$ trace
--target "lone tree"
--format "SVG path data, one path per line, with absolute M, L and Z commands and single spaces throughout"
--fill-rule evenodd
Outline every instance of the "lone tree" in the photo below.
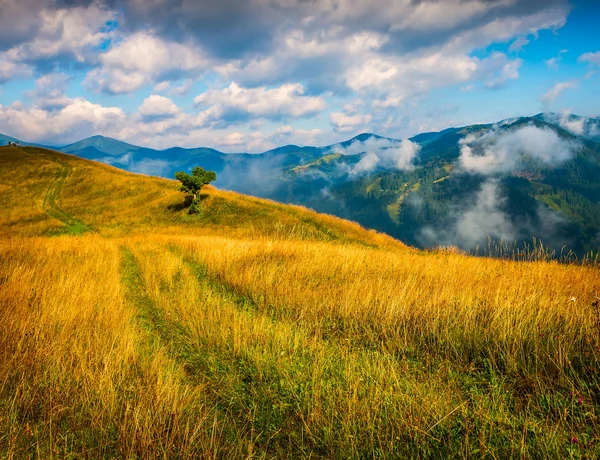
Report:
M 201 167 L 196 166 L 192 170 L 192 176 L 184 172 L 176 172 L 174 177 L 182 183 L 180 190 L 181 191 L 194 197 L 193 198 L 189 211 L 190 214 L 197 214 L 200 210 L 200 200 L 199 193 L 202 187 L 208 184 L 216 179 L 216 173 L 213 171 L 206 171 Z

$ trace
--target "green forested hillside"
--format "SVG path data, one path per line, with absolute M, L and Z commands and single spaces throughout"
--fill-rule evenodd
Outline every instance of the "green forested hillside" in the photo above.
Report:
M 314 166 L 323 174 L 295 178 L 287 184 L 291 190 L 278 198 L 287 199 L 294 195 L 297 200 L 320 211 L 333 213 L 388 233 L 410 244 L 419 246 L 456 245 L 468 250 L 487 249 L 490 239 L 497 244 L 501 240 L 512 246 L 520 246 L 537 238 L 559 251 L 567 252 L 572 250 L 580 255 L 600 247 L 600 145 L 593 140 L 578 136 L 544 120 L 523 118 L 500 128 L 492 125 L 477 125 L 414 138 L 422 144 L 413 168 L 406 170 L 379 170 L 346 180 L 331 179 L 332 164 Z M 547 146 L 558 149 L 557 157 L 565 153 L 565 158 L 550 162 L 541 161 L 525 152 L 513 166 L 490 173 L 467 170 L 461 162 L 461 140 L 472 134 L 485 137 L 491 132 L 500 139 L 526 128 L 534 128 L 543 133 L 554 132 L 560 144 Z M 341 157 L 335 161 L 342 163 L 348 159 Z M 567 146 L 570 152 L 560 152 Z

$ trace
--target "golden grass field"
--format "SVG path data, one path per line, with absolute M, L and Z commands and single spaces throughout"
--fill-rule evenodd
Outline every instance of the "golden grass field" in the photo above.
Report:
M 600 272 L 597 266 L 475 258 L 452 250 L 418 251 L 386 236 L 327 215 L 206 187 L 200 216 L 188 216 L 176 182 L 123 172 L 111 167 L 37 148 L 1 147 L 0 158 L 0 458 L 598 458 L 600 454 L 600 318 L 596 296 L 600 296 Z

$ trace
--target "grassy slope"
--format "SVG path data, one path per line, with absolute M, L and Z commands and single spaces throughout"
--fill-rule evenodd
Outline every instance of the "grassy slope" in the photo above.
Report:
M 420 252 L 341 220 L 208 187 L 201 217 L 188 218 L 175 182 L 120 172 L 110 167 L 38 149 L 0 148 L 0 402 L 0 457 L 246 458 L 301 457 L 595 457 L 599 456 L 600 360 L 600 324 L 592 305 L 600 291 L 600 273 L 593 267 L 478 259 L 451 252 Z
M 0 147 L 0 207 L 0 218 L 3 224 L 0 230 L 1 236 L 39 236 L 60 233 L 80 233 L 91 231 L 107 236 L 115 236 L 149 231 L 176 233 L 226 233 L 242 237 L 275 236 L 322 240 L 354 241 L 365 244 L 401 247 L 402 244 L 384 235 L 365 230 L 356 224 L 333 217 L 319 214 L 302 207 L 283 205 L 270 201 L 219 190 L 209 186 L 204 189 L 203 213 L 199 217 L 189 218 L 183 196 L 178 190 L 178 182 L 159 178 L 128 173 L 113 167 L 48 150 L 28 147 L 24 148 Z M 30 220 L 36 221 L 36 226 L 31 225 Z

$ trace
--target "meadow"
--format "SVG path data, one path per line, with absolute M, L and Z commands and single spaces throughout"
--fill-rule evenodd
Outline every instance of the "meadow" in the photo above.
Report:
M 307 210 L 206 187 L 200 216 L 189 216 L 176 182 L 123 172 L 108 166 L 37 148 L 2 147 L 0 155 L 0 458 L 600 458 L 600 272 L 597 266 L 547 261 L 515 261 L 472 257 L 451 249 L 420 251 L 347 221 Z

